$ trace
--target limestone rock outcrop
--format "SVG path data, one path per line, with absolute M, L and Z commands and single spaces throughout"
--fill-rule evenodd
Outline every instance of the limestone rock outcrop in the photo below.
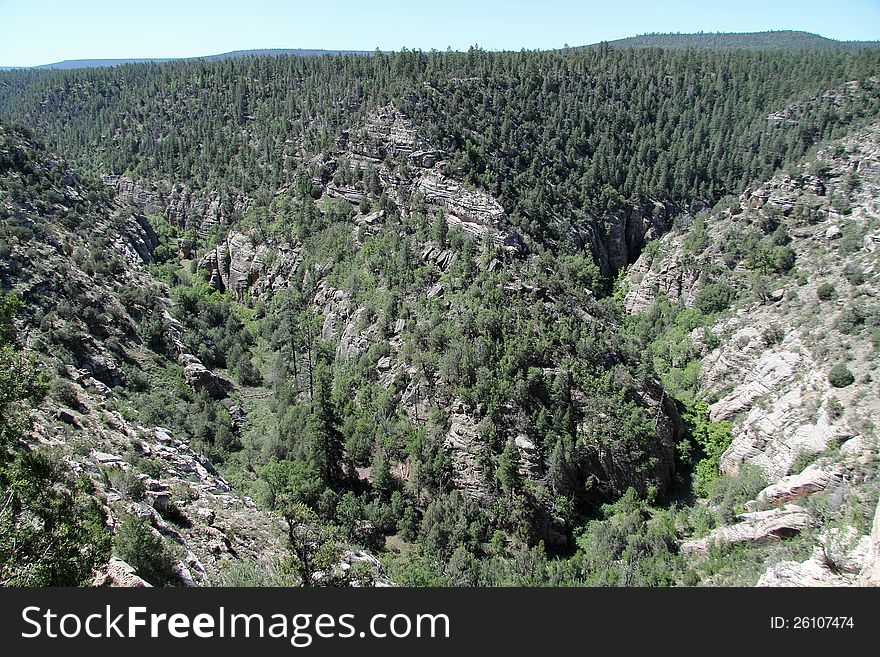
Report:
M 153 586 L 137 575 L 135 568 L 124 561 L 116 557 L 112 557 L 104 568 L 94 575 L 91 586 L 102 587 L 144 588 Z
M 184 378 L 186 383 L 196 392 L 205 392 L 210 396 L 216 398 L 221 398 L 225 396 L 226 392 L 226 385 L 220 377 L 210 370 L 205 367 L 201 362 L 196 359 L 187 363 L 184 367 Z
M 163 181 L 156 183 L 136 180 L 124 176 L 105 174 L 101 177 L 104 185 L 113 189 L 118 196 L 129 201 L 147 215 L 162 215 L 170 224 L 186 229 L 194 229 L 200 236 L 207 237 L 217 226 L 230 226 L 234 219 L 242 216 L 251 206 L 253 202 L 248 196 L 231 192 L 223 194 L 213 191 L 192 190 L 183 185 Z
M 494 198 L 478 190 L 468 189 L 456 181 L 441 174 L 432 172 L 423 174 L 415 184 L 415 188 L 424 195 L 427 202 L 443 207 L 447 210 L 447 222 L 452 226 L 457 226 L 478 237 L 482 237 L 494 229 L 498 229 L 501 223 L 506 217 L 503 208 Z
M 136 264 L 148 264 L 153 262 L 153 252 L 158 245 L 159 239 L 154 229 L 145 216 L 138 214 L 132 214 L 125 219 L 119 238 L 115 245 L 129 263 Z
M 387 151 L 393 154 L 401 154 L 412 155 L 421 151 L 436 153 L 436 149 L 432 148 L 424 138 L 419 135 L 408 118 L 392 105 L 388 105 L 373 112 L 366 122 L 365 129 L 370 138 L 381 145 L 376 155 L 382 158 Z
M 802 531 L 811 525 L 813 520 L 809 513 L 802 507 L 791 503 L 780 508 L 740 514 L 736 517 L 736 524 L 717 528 L 702 538 L 683 542 L 680 547 L 681 553 L 688 556 L 706 556 L 712 544 L 765 544 L 779 541 Z
M 484 469 L 481 465 L 481 459 L 488 456 L 486 442 L 479 438 L 475 421 L 460 408 L 450 415 L 449 426 L 443 445 L 452 459 L 453 469 L 453 482 L 455 486 L 477 500 L 489 500 L 491 488 Z
M 709 408 L 712 420 L 735 420 L 734 439 L 721 458 L 722 472 L 735 473 L 743 462 L 753 463 L 762 468 L 771 480 L 775 481 L 788 474 L 793 463 L 802 455 L 808 453 L 818 454 L 846 435 L 846 429 L 836 422 L 822 402 L 828 399 L 830 386 L 807 346 L 797 334 L 789 332 L 780 344 L 768 347 L 761 329 L 752 323 L 755 314 L 744 313 L 727 322 L 724 330 L 730 333 L 730 338 L 720 347 L 704 359 L 701 379 L 708 390 L 731 390 Z
M 783 477 L 779 481 L 764 488 L 758 495 L 756 500 L 760 506 L 770 507 L 789 502 L 826 490 L 842 481 L 843 475 L 843 469 L 838 466 L 831 466 L 827 469 L 814 462 L 798 474 Z
M 628 273 L 629 283 L 624 303 L 627 312 L 632 314 L 644 312 L 662 295 L 674 302 L 678 302 L 687 307 L 691 307 L 702 284 L 704 277 L 702 269 L 688 264 L 682 253 L 683 236 L 671 236 L 667 242 L 670 248 L 659 255 L 646 251 L 637 259 Z
M 636 261 L 647 242 L 659 238 L 667 232 L 671 226 L 671 218 L 675 208 L 671 205 L 657 202 L 640 205 L 628 204 L 620 211 L 592 218 L 587 225 L 580 227 L 576 241 L 590 245 L 603 275 L 612 275 Z
M 870 540 L 864 566 L 859 574 L 859 584 L 866 586 L 880 586 L 880 503 L 879 501 L 875 513 Z
M 758 581 L 757 586 L 762 587 L 842 587 L 862 585 L 875 586 L 880 582 L 873 580 L 866 573 L 871 569 L 873 553 L 872 539 L 868 536 L 859 537 L 855 529 L 844 530 L 833 528 L 819 535 L 819 543 L 808 560 L 801 562 L 787 560 L 771 565 Z
M 223 242 L 213 249 L 208 251 L 199 263 L 198 267 L 207 273 L 213 287 L 221 291 L 228 291 L 241 300 L 248 290 L 257 280 L 264 270 L 263 259 L 268 249 L 265 245 L 255 246 L 245 234 L 235 231 L 230 231 Z
M 821 549 L 817 549 L 813 556 L 805 562 L 783 561 L 773 565 L 761 576 L 756 586 L 761 587 L 839 587 L 851 585 L 850 580 L 838 573 L 834 572 L 822 553 Z

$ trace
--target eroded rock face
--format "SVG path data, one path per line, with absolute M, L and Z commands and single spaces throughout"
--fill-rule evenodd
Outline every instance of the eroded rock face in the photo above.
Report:
M 116 244 L 117 249 L 121 251 L 128 262 L 134 264 L 148 264 L 153 262 L 153 252 L 158 245 L 159 239 L 152 226 L 144 215 L 130 215 L 125 219 L 123 228 L 120 232 L 120 238 Z
M 803 116 L 810 116 L 821 107 L 825 111 L 830 107 L 838 110 L 843 108 L 855 99 L 864 95 L 866 91 L 877 88 L 880 83 L 880 78 L 871 77 L 862 81 L 856 80 L 849 81 L 818 96 L 795 102 L 789 106 L 768 115 L 766 120 L 769 125 L 799 125 Z
M 526 434 L 520 434 L 516 436 L 514 443 L 517 449 L 520 461 L 520 470 L 522 475 L 534 479 L 538 479 L 543 473 L 543 465 L 539 450 L 533 441 Z
M 218 226 L 230 226 L 236 218 L 242 216 L 252 206 L 252 200 L 247 196 L 230 192 L 224 195 L 214 191 L 194 191 L 182 185 L 174 185 L 164 182 L 157 184 L 144 181 L 138 181 L 122 176 L 106 174 L 101 177 L 104 185 L 115 190 L 118 196 L 131 202 L 146 214 L 161 215 L 173 225 L 188 229 L 195 229 L 201 237 L 206 237 Z
M 578 233 L 573 238 L 576 245 L 590 246 L 603 275 L 610 276 L 634 262 L 638 259 L 648 241 L 659 238 L 667 232 L 671 225 L 671 217 L 675 210 L 671 205 L 657 203 L 642 206 L 628 205 L 620 211 L 591 219 L 590 223 L 580 228 Z
M 838 466 L 829 466 L 827 470 L 819 464 L 815 463 L 804 469 L 801 473 L 784 477 L 777 482 L 763 489 L 756 498 L 759 505 L 769 507 L 793 501 L 828 489 L 840 483 L 843 477 L 843 469 Z
M 839 587 L 852 585 L 850 580 L 844 576 L 833 571 L 819 548 L 807 562 L 783 561 L 769 567 L 759 580 L 756 586 L 761 587 Z
M 453 482 L 455 486 L 477 500 L 489 500 L 491 491 L 490 485 L 480 461 L 489 456 L 485 441 L 479 437 L 474 420 L 461 409 L 449 415 L 450 426 L 443 444 L 453 462 Z
M 828 404 L 832 391 L 822 368 L 811 355 L 808 347 L 796 332 L 788 332 L 780 344 L 768 347 L 760 324 L 754 323 L 755 313 L 742 313 L 728 322 L 724 328 L 732 336 L 704 360 L 700 378 L 706 390 L 731 390 L 709 409 L 712 420 L 734 420 L 733 442 L 721 457 L 722 472 L 736 473 L 743 462 L 758 465 L 773 482 L 788 474 L 792 465 L 802 454 L 818 454 L 846 436 L 846 429 L 829 415 Z M 760 314 L 773 314 L 769 309 L 760 309 Z
M 678 302 L 687 307 L 691 307 L 702 284 L 704 276 L 701 268 L 688 264 L 682 253 L 683 236 L 670 236 L 668 243 L 671 248 L 658 256 L 650 252 L 643 252 L 633 265 L 628 274 L 629 284 L 624 301 L 626 312 L 633 314 L 645 312 L 659 297 L 664 296 L 673 302 Z
M 98 587 L 114 587 L 141 588 L 152 587 L 152 585 L 137 575 L 135 569 L 124 561 L 116 557 L 112 557 L 105 567 L 94 576 L 91 585 Z
M 111 387 L 115 387 L 121 383 L 124 375 L 120 365 L 114 357 L 106 350 L 101 350 L 100 352 L 89 355 L 83 364 L 83 368 L 91 374 L 95 379 L 104 384 Z
M 300 260 L 300 245 L 255 243 L 253 237 L 232 229 L 223 241 L 215 247 L 208 250 L 199 261 L 198 267 L 209 280 L 209 284 L 216 290 L 229 293 L 240 302 L 245 302 L 251 297 L 268 297 L 272 293 L 287 286 L 291 275 L 296 269 Z
M 385 574 L 382 564 L 376 557 L 362 550 L 345 550 L 339 563 L 336 567 L 339 573 L 348 574 L 353 567 L 359 565 L 369 570 L 371 582 L 362 582 L 355 578 L 351 580 L 351 585 L 357 587 L 368 585 L 380 588 L 392 587 L 394 584 Z
M 427 202 L 446 208 L 448 212 L 446 219 L 451 226 L 457 226 L 478 237 L 484 237 L 493 229 L 497 229 L 506 216 L 502 207 L 493 197 L 481 191 L 467 189 L 456 181 L 441 174 L 432 172 L 421 175 L 415 184 L 415 189 L 423 194 Z
M 784 561 L 771 565 L 758 581 L 757 587 L 843 587 L 859 585 L 877 585 L 877 581 L 872 582 L 865 578 L 865 570 L 870 568 L 873 555 L 871 537 L 866 536 L 860 537 L 852 527 L 846 529 L 834 528 L 822 533 L 819 538 L 819 545 L 815 547 L 810 558 L 805 562 Z
M 159 192 L 146 186 L 140 184 L 128 177 L 110 174 L 105 174 L 100 177 L 103 184 L 114 189 L 118 195 L 131 201 L 136 205 L 142 208 L 146 214 L 162 214 L 165 206 L 162 196 Z
M 265 245 L 255 247 L 247 236 L 235 231 L 230 231 L 225 240 L 214 249 L 208 251 L 199 263 L 198 267 L 209 275 L 212 287 L 221 291 L 228 291 L 241 299 L 250 287 L 259 277 L 263 270 L 263 257 L 267 249 Z
M 736 517 L 737 524 L 719 527 L 703 538 L 684 542 L 680 547 L 681 553 L 688 556 L 704 556 L 708 554 L 709 548 L 712 544 L 739 544 L 743 543 L 760 544 L 773 543 L 801 532 L 812 524 L 812 518 L 802 506 L 788 504 L 781 508 L 741 514 Z
M 335 353 L 339 359 L 346 360 L 362 356 L 379 337 L 379 329 L 363 307 L 352 307 L 351 296 L 348 292 L 331 287 L 322 281 L 315 293 L 312 304 L 313 309 L 325 318 L 320 332 L 323 340 L 339 340 Z
M 880 502 L 879 502 L 875 513 L 868 551 L 865 559 L 865 563 L 859 575 L 859 584 L 866 586 L 880 586 Z
M 402 153 L 411 155 L 418 151 L 439 152 L 430 146 L 426 140 L 419 135 L 407 117 L 392 105 L 388 105 L 374 112 L 368 119 L 365 126 L 366 131 L 370 137 L 381 144 L 378 157 L 383 157 L 385 152 L 389 151 L 394 154 Z

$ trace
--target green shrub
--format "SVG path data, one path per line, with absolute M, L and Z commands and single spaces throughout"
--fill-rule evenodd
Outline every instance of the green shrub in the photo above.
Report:
M 843 414 L 845 409 L 844 408 L 840 401 L 835 398 L 831 398 L 828 403 L 828 415 L 832 420 L 840 418 Z
M 817 296 L 819 300 L 826 301 L 830 301 L 836 299 L 837 295 L 835 287 L 827 282 L 820 285 L 817 289 Z
M 705 496 L 709 494 L 709 486 L 720 476 L 719 465 L 721 456 L 731 443 L 731 424 L 727 421 L 710 421 L 707 402 L 699 402 L 689 408 L 685 408 L 682 413 L 682 418 L 688 434 L 697 446 L 700 459 L 694 463 L 694 488 L 697 495 Z
M 211 585 L 225 587 L 293 587 L 299 583 L 298 577 L 292 572 L 286 564 L 280 561 L 267 563 L 260 561 L 243 559 L 230 562 L 225 565 Z
M 695 300 L 695 307 L 701 312 L 706 315 L 723 311 L 729 306 L 734 297 L 734 292 L 730 285 L 723 283 L 715 283 L 703 287 L 698 293 Z
M 0 581 L 5 586 L 78 586 L 87 585 L 95 568 L 107 562 L 110 550 L 110 536 L 104 524 L 104 514 L 91 483 L 85 475 L 74 480 L 64 462 L 36 451 L 19 453 L 12 462 L 0 464 L 0 490 L 7 506 L 0 515 Z
M 785 338 L 785 330 L 779 323 L 773 323 L 766 327 L 762 333 L 762 339 L 766 346 L 770 347 L 779 343 Z
M 839 363 L 832 368 L 828 375 L 828 379 L 832 386 L 836 388 L 843 388 L 849 386 L 855 381 L 855 377 L 845 364 Z
M 842 311 L 835 322 L 835 328 L 845 335 L 853 335 L 859 333 L 862 329 L 867 318 L 867 313 L 865 308 L 858 304 L 853 304 Z
M 139 576 L 154 586 L 165 586 L 173 584 L 177 581 L 174 558 L 159 535 L 153 531 L 147 520 L 133 516 L 127 516 L 122 519 L 113 539 L 113 546 L 115 554 L 134 568 Z
M 109 480 L 113 487 L 122 495 L 134 501 L 142 501 L 146 493 L 146 489 L 144 484 L 140 477 L 130 471 L 113 468 L 108 474 Z
M 788 470 L 788 475 L 793 475 L 801 473 L 809 466 L 816 462 L 819 456 L 818 453 L 810 451 L 800 451 L 791 465 Z
M 744 511 L 744 504 L 755 497 L 767 484 L 766 477 L 760 467 L 747 463 L 742 463 L 736 475 L 725 475 L 714 480 L 707 487 L 707 495 L 715 508 L 721 522 L 727 524 L 731 523 L 736 515 Z
M 52 399 L 69 408 L 78 409 L 80 406 L 75 386 L 66 379 L 58 378 L 54 378 L 49 385 L 49 394 Z
M 169 350 L 169 328 L 165 322 L 159 319 L 151 319 L 142 323 L 140 328 L 143 340 L 147 347 L 158 354 L 167 354 Z
M 864 272 L 858 264 L 854 263 L 848 263 L 844 269 L 844 276 L 849 283 L 855 286 L 863 284 L 865 280 Z

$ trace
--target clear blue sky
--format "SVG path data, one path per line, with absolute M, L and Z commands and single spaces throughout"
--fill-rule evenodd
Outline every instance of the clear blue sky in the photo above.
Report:
M 99 58 L 188 57 L 251 48 L 378 49 L 464 49 L 476 43 L 488 50 L 574 46 L 649 32 L 803 30 L 838 39 L 880 40 L 880 0 L 743 0 L 729 1 L 563 0 L 287 0 L 0 0 L 0 66 L 30 66 L 68 59 Z

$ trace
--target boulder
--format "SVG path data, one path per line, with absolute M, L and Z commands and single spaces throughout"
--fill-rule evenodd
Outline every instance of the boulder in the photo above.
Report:
M 845 577 L 833 571 L 829 563 L 824 559 L 821 548 L 817 548 L 810 559 L 801 563 L 793 561 L 784 561 L 771 565 L 760 578 L 756 585 L 758 587 L 837 587 L 851 585 Z
M 147 582 L 136 574 L 136 570 L 129 564 L 116 557 L 111 557 L 105 567 L 97 572 L 93 578 L 91 585 L 97 587 L 118 587 L 141 588 L 153 587 Z
M 99 465 L 110 467 L 123 467 L 124 461 L 122 457 L 104 452 L 93 450 L 91 455 L 95 462 Z
M 827 470 L 817 464 L 812 464 L 798 474 L 787 476 L 762 490 L 757 497 L 757 502 L 764 507 L 775 506 L 817 493 L 837 484 L 842 480 L 843 470 L 838 467 L 832 467 Z
M 686 541 L 679 547 L 682 554 L 690 556 L 706 556 L 712 544 L 764 544 L 776 542 L 796 534 L 810 526 L 812 522 L 811 516 L 802 506 L 788 504 L 781 508 L 747 513 L 738 515 L 736 524 L 717 528 L 708 535 L 700 539 Z
M 113 357 L 108 354 L 98 354 L 90 357 L 85 364 L 85 369 L 96 379 L 110 387 L 114 387 L 122 383 L 124 376 L 123 372 L 119 365 Z
M 186 383 L 196 392 L 205 392 L 210 396 L 218 399 L 226 396 L 226 387 L 223 380 L 199 362 L 193 362 L 185 366 L 184 371 L 184 378 Z
M 154 492 L 148 492 L 146 496 L 147 500 L 154 509 L 161 514 L 167 512 L 169 507 L 169 503 L 171 499 L 171 495 L 169 492 L 158 491 Z

